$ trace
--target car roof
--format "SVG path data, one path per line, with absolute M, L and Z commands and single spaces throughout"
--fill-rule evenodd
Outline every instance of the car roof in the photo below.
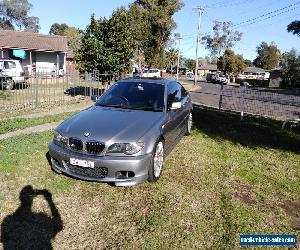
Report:
M 147 78 L 139 77 L 141 78 L 136 78 L 132 77 L 134 78 L 129 78 L 118 81 L 119 82 L 134 82 L 151 83 L 160 84 L 164 85 L 170 82 L 174 82 L 176 80 L 172 79 L 158 78 Z

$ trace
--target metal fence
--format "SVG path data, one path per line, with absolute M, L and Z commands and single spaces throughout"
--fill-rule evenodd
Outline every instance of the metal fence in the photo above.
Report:
M 47 72 L 39 72 L 39 74 L 22 76 L 22 77 L 15 75 L 0 75 L 0 112 L 12 112 L 37 108 L 42 107 L 49 107 L 77 102 L 83 99 L 90 99 L 92 95 L 101 95 L 116 79 L 116 74 L 101 74 L 97 71 L 93 71 L 92 73 L 79 74 L 78 71 L 71 71 L 66 74 L 60 75 Z
M 209 83 L 201 83 L 201 90 L 190 94 L 195 103 L 204 106 L 212 107 L 227 111 L 239 112 L 242 118 L 246 114 L 248 114 L 279 119 L 284 121 L 293 120 L 300 120 L 300 90 L 298 89 L 285 90 L 281 89 L 255 88 L 231 86 L 226 85 L 222 86 Z

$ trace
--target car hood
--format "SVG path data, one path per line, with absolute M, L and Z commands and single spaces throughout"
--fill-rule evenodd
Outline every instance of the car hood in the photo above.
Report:
M 106 108 L 97 106 L 93 106 L 73 116 L 61 124 L 57 129 L 58 132 L 68 137 L 75 137 L 84 140 L 99 140 L 105 142 L 109 141 L 114 142 L 134 142 L 141 138 L 146 132 L 163 119 L 164 113 L 160 112 L 154 112 L 135 110 L 131 110 L 111 108 Z M 89 136 L 87 139 L 84 135 L 89 132 Z

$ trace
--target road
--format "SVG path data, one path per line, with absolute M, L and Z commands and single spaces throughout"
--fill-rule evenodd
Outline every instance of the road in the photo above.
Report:
M 215 84 L 204 82 L 199 82 L 198 84 L 200 88 L 200 89 L 189 93 L 192 99 L 192 102 L 198 104 L 202 104 L 208 106 L 215 107 L 219 107 L 220 93 L 221 87 L 219 84 Z

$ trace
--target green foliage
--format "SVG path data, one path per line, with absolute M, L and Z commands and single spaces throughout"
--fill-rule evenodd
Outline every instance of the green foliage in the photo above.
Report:
M 32 4 L 29 3 L 28 0 L 4 0 L 0 2 L 0 18 L 1 16 L 0 27 L 2 29 L 14 29 L 14 25 L 15 26 L 26 31 L 37 32 L 39 31 L 39 19 L 38 17 L 30 16 L 28 15 L 31 8 L 32 8 Z
M 278 49 L 276 44 L 273 41 L 269 46 L 266 42 L 262 42 L 257 48 L 257 52 L 258 54 L 257 58 L 253 62 L 255 66 L 268 70 L 272 69 L 278 66 L 281 56 L 280 50 Z
M 166 50 L 166 59 L 168 63 L 168 67 L 171 71 L 172 73 L 173 68 L 177 65 L 178 55 L 178 50 L 174 48 L 170 48 L 167 52 Z
M 186 65 L 189 70 L 194 70 L 196 65 L 196 61 L 193 59 L 188 58 L 185 62 Z
M 86 30 L 82 32 L 82 40 L 81 38 L 82 45 L 75 55 L 75 58 L 78 63 L 79 72 L 91 72 L 96 69 L 103 73 L 106 72 L 112 73 L 117 72 L 124 73 L 130 68 L 131 64 L 130 60 L 133 58 L 136 46 L 132 29 L 128 28 L 128 24 L 132 22 L 132 18 L 129 13 L 125 8 L 118 8 L 109 19 L 103 18 L 96 20 L 94 16 L 91 17 L 91 21 Z
M 253 67 L 254 66 L 252 61 L 248 59 L 245 59 L 244 62 L 245 63 L 247 67 Z
M 282 66 L 283 80 L 283 85 L 286 87 L 295 87 L 300 84 L 300 56 L 294 48 L 290 51 L 282 54 L 282 57 L 280 63 L 281 68 Z
M 294 21 L 290 23 L 287 28 L 288 32 L 292 32 L 295 36 L 296 35 L 300 37 L 300 21 Z
M 232 22 L 224 22 L 215 20 L 214 22 L 213 31 L 213 35 L 209 35 L 202 37 L 202 40 L 206 47 L 211 53 L 211 57 L 214 58 L 220 56 L 226 49 L 230 49 L 233 48 L 236 43 L 237 42 L 241 40 L 242 34 L 241 32 L 232 30 L 232 26 L 233 26 Z
M 224 71 L 225 74 L 230 73 L 239 73 L 243 72 L 246 66 L 245 62 L 242 56 L 240 55 L 236 55 L 234 52 L 234 51 L 227 49 L 224 53 L 224 55 L 219 58 L 217 63 L 218 67 L 219 70 Z
M 52 35 L 58 35 L 65 36 L 67 31 L 70 27 L 66 24 L 64 23 L 60 24 L 58 23 L 54 23 L 50 28 L 49 34 Z
M 57 35 L 66 36 L 68 40 L 68 45 L 71 50 L 75 52 L 76 51 L 80 48 L 81 44 L 81 35 L 79 29 L 72 27 L 71 27 L 64 23 L 63 24 L 54 23 L 51 27 L 49 33 L 51 35 Z
M 150 66 L 163 67 L 165 63 L 165 50 L 170 40 L 172 30 L 176 27 L 176 24 L 172 17 L 176 12 L 182 8 L 183 4 L 180 0 L 137 0 L 130 6 L 129 10 L 130 14 L 133 18 L 130 27 L 134 28 L 134 32 L 137 43 L 137 48 L 144 53 L 146 63 Z

